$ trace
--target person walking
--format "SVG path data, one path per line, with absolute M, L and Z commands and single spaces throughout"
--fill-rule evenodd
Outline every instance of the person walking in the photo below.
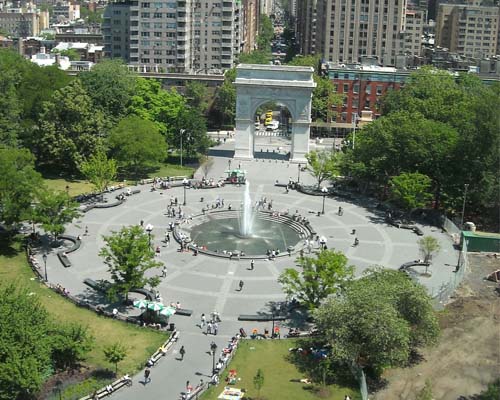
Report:
M 88 225 L 87 227 L 86 225 L 85 230 L 84 236 L 88 236 Z
M 213 327 L 213 334 L 216 335 L 217 335 L 219 327 L 218 328 L 218 323 L 214 322 Z
M 151 371 L 149 367 L 147 367 L 144 372 L 144 384 L 146 384 L 150 382 L 151 382 L 151 378 L 150 377 Z
M 200 328 L 203 329 L 206 323 L 206 317 L 204 313 L 202 313 L 201 318 Z
M 239 291 L 241 292 L 244 286 L 244 283 L 241 279 L 239 282 Z
M 207 325 L 207 329 L 206 333 L 207 335 L 212 334 L 212 331 L 213 325 L 212 321 L 209 321 Z
M 184 346 L 181 346 L 180 350 L 179 351 L 180 357 L 181 355 L 181 360 L 183 360 L 185 354 L 185 350 Z
M 251 262 L 250 269 L 253 270 L 254 270 L 254 259 L 252 259 Z
M 164 279 L 167 275 L 167 269 L 165 265 L 162 270 L 162 276 Z

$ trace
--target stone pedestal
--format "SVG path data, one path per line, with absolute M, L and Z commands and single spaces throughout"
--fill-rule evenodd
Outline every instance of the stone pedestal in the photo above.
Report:
M 253 159 L 254 145 L 254 124 L 252 120 L 246 119 L 236 119 L 235 149 L 234 158 L 241 159 Z
M 290 160 L 293 163 L 307 163 L 305 156 L 309 151 L 310 124 L 309 122 L 305 121 L 297 121 L 292 124 L 292 142 Z

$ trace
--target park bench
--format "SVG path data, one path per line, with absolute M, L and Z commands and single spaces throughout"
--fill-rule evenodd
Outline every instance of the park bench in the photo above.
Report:
M 275 184 L 274 186 L 278 187 L 282 187 L 287 188 L 289 185 L 286 183 L 278 183 L 280 182 L 276 183 Z
M 175 314 L 177 315 L 186 316 L 190 317 L 192 315 L 193 311 L 193 310 L 179 308 L 178 310 L 177 308 Z
M 72 236 L 68 235 L 59 235 L 58 238 L 61 239 L 71 241 L 73 244 L 73 246 L 65 250 L 66 253 L 70 253 L 75 251 L 79 249 L 81 245 L 81 240 L 77 237 Z
M 98 281 L 89 278 L 85 278 L 87 279 L 84 279 L 83 283 L 95 290 L 99 292 L 106 292 L 109 288 L 111 284 L 107 281 L 104 280 Z
M 130 292 L 137 293 L 144 295 L 146 298 L 146 299 L 151 301 L 156 298 L 153 292 L 147 289 L 143 288 L 133 288 L 135 289 L 131 289 Z
M 287 317 L 282 315 L 278 315 L 266 314 L 260 314 L 256 315 L 239 315 L 238 318 L 239 321 L 283 321 L 287 319 Z
M 118 379 L 112 383 L 110 385 L 112 390 L 108 391 L 106 387 L 104 387 L 100 389 L 96 392 L 96 396 L 92 395 L 88 395 L 78 400 L 88 400 L 101 399 L 106 397 L 110 395 L 119 389 L 125 386 L 130 386 L 132 382 L 129 377 L 128 380 L 125 376 Z
M 72 265 L 70 261 L 64 251 L 61 251 L 57 253 L 57 256 L 65 268 L 71 267 Z
M 413 232 L 417 234 L 419 236 L 423 236 L 424 234 L 422 230 L 418 227 L 417 226 L 413 226 L 412 228 Z
M 119 200 L 113 203 L 109 203 L 95 204 L 94 207 L 95 208 L 103 209 L 115 207 L 120 205 L 124 203 L 125 200 Z

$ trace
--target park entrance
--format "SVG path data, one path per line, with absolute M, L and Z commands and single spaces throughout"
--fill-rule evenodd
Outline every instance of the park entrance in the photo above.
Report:
M 257 109 L 262 105 L 270 101 L 282 104 L 287 108 L 291 116 L 291 142 L 290 161 L 298 163 L 306 162 L 305 157 L 309 150 L 309 138 L 311 118 L 311 109 L 312 91 L 316 85 L 313 79 L 313 68 L 309 67 L 276 66 L 268 65 L 248 65 L 242 64 L 237 67 L 237 75 L 235 83 L 237 94 L 236 119 L 235 153 L 234 157 L 240 159 L 253 159 L 255 150 L 255 122 L 254 117 Z

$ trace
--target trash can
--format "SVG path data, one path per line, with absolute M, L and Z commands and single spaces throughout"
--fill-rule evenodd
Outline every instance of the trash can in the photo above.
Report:
M 175 323 L 170 323 L 169 326 L 169 330 L 173 332 L 175 329 Z

